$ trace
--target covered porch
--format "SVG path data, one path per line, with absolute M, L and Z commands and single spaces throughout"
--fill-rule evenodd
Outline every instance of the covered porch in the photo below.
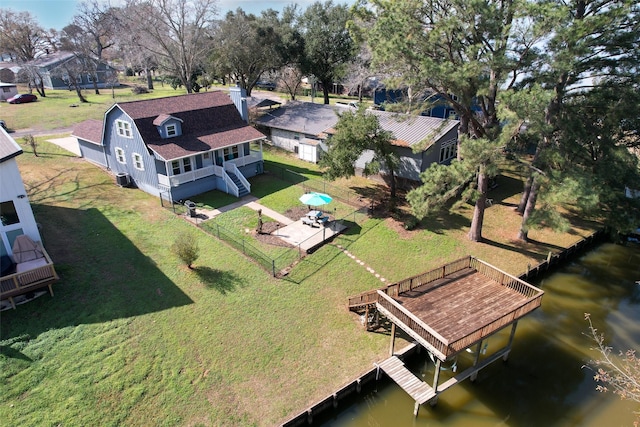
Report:
M 247 178 L 262 172 L 263 157 L 261 140 L 253 144 L 245 143 L 219 149 L 207 151 L 193 155 L 164 161 L 164 170 L 159 169 L 157 176 L 160 187 L 169 190 L 173 187 L 178 187 L 204 178 L 217 177 L 223 185 L 220 189 L 237 197 L 241 197 L 251 192 L 251 186 Z

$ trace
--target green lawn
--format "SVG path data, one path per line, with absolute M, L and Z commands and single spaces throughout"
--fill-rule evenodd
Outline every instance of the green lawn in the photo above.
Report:
M 181 265 L 168 248 L 195 227 L 159 204 L 159 200 L 137 190 L 118 187 L 107 173 L 49 143 L 41 142 L 37 159 L 25 146 L 25 153 L 17 158 L 47 248 L 62 278 L 54 287 L 55 297 L 44 296 L 0 315 L 0 417 L 5 425 L 99 425 L 103 426 L 196 425 L 212 426 L 273 425 L 340 386 L 387 355 L 388 336 L 363 331 L 358 318 L 346 309 L 347 297 L 380 286 L 380 281 L 333 245 L 326 245 L 302 260 L 284 280 L 278 280 L 239 251 L 196 228 L 201 254 L 192 271 Z M 470 207 L 421 222 L 419 229 L 409 232 L 391 218 L 358 218 L 336 241 L 392 282 L 471 253 L 514 274 L 587 233 L 592 224 L 576 225 L 570 234 L 532 231 L 533 244 L 523 245 L 513 243 L 520 217 L 512 211 L 521 184 L 515 171 L 508 171 L 493 194 L 496 204 L 486 211 L 484 243 L 471 243 L 465 237 L 471 212 Z M 302 190 L 267 174 L 255 179 L 254 189 L 262 204 L 281 212 L 296 204 Z M 241 231 L 254 225 L 254 214 L 242 209 L 222 220 Z M 318 177 L 318 171 L 307 164 L 300 164 L 273 151 L 268 161 L 302 169 L 310 177 Z M 197 202 L 217 207 L 219 193 L 204 194 Z M 362 180 L 333 183 L 355 191 L 362 191 Z
M 83 94 L 89 102 L 85 103 L 80 103 L 75 91 L 61 90 L 45 90 L 46 97 L 41 97 L 34 92 L 39 98 L 37 102 L 25 104 L 16 104 L 0 103 L 0 118 L 6 121 L 8 129 L 15 130 L 31 129 L 38 131 L 69 127 L 86 119 L 97 119 L 102 120 L 107 109 L 116 102 L 120 102 L 180 95 L 186 93 L 182 88 L 175 90 L 167 85 L 162 86 L 160 82 L 153 83 L 155 88 L 151 93 L 137 95 L 132 93 L 130 86 L 141 82 L 124 82 L 128 85 L 112 89 L 100 89 L 100 95 L 96 95 L 93 90 L 83 90 Z M 25 93 L 29 90 L 22 85 L 18 86 L 19 93 Z

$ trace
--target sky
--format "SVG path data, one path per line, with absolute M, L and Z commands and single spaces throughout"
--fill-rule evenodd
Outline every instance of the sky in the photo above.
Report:
M 29 11 L 37 20 L 42 27 L 46 29 L 55 28 L 53 29 L 60 30 L 69 23 L 77 12 L 77 5 L 82 0 L 0 0 L 0 8 L 11 9 L 14 11 Z M 315 2 L 315 0 L 272 0 L 268 1 L 252 0 L 218 0 L 219 12 L 220 19 L 224 16 L 228 10 L 235 10 L 239 7 L 248 13 L 258 14 L 263 10 L 270 8 L 280 11 L 287 5 L 293 3 L 300 5 L 302 11 L 309 5 Z M 354 0 L 334 0 L 334 4 L 346 3 L 350 4 L 354 3 Z M 119 0 L 112 0 L 111 4 L 118 4 Z

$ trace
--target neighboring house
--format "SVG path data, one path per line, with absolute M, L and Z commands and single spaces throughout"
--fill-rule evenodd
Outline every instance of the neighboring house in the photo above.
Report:
M 19 93 L 16 85 L 12 83 L 0 83 L 0 101 L 5 101 L 10 98 Z
M 421 116 L 412 116 L 381 111 L 369 110 L 369 113 L 377 115 L 382 128 L 393 133 L 394 139 L 392 143 L 400 158 L 399 177 L 414 181 L 419 181 L 419 174 L 433 163 L 449 163 L 456 155 L 458 121 Z M 315 163 L 320 159 L 322 152 L 327 150 L 326 140 L 334 131 L 334 127 L 338 121 L 338 113 L 347 110 L 351 107 L 299 102 L 291 102 L 277 109 L 268 112 L 256 120 L 257 124 L 263 127 L 269 135 L 272 144 L 298 154 L 299 158 Z M 373 156 L 373 152 L 367 149 L 356 163 L 356 169 L 362 169 Z M 418 151 L 414 153 L 416 147 L 420 147 Z
M 22 179 L 16 160 L 17 156 L 23 153 L 22 149 L 8 133 L 0 127 L 0 204 L 1 234 L 0 251 L 2 256 L 12 255 L 12 247 L 17 236 L 24 234 L 28 236 L 35 242 L 42 241 Z
M 248 113 L 244 91 L 238 87 L 233 87 L 228 94 L 221 91 L 214 91 L 171 97 L 114 104 L 106 113 L 103 122 L 91 120 L 80 123 L 74 130 L 73 135 L 77 138 L 82 156 L 94 163 L 106 167 L 115 174 L 119 184 L 124 185 L 130 183 L 148 193 L 170 200 L 180 200 L 215 189 L 240 197 L 250 192 L 250 185 L 247 179 L 263 172 L 262 141 L 265 136 L 247 123 Z M 252 142 L 260 142 L 259 151 L 251 148 Z
M 75 71 L 80 70 L 86 67 L 80 66 L 80 60 L 73 52 L 63 51 L 59 51 L 43 55 L 24 65 L 27 66 L 36 67 L 43 81 L 43 84 L 46 89 L 68 89 L 72 86 L 71 78 L 80 88 L 94 88 L 94 78 L 97 78 L 97 88 L 109 88 L 113 86 L 119 86 L 117 79 L 117 70 L 106 63 L 102 61 L 98 63 L 96 72 L 82 71 Z
M 421 113 L 421 115 L 445 119 L 458 119 L 456 111 L 441 95 L 436 94 L 432 94 L 424 97 L 421 101 L 429 104 L 429 108 Z M 385 109 L 385 104 L 391 104 L 400 102 L 407 97 L 407 89 L 388 90 L 384 88 L 376 88 L 373 97 L 374 101 L 374 105 L 381 109 Z M 472 110 L 479 114 L 483 113 L 480 107 L 475 101 L 472 105 Z M 450 95 L 454 101 L 458 101 L 457 95 Z
M 15 63 L 9 62 L 0 62 L 0 82 L 11 83 L 15 83 L 17 76 L 21 68 Z

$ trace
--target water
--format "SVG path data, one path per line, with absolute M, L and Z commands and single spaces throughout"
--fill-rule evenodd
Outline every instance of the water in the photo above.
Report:
M 591 349 L 595 345 L 588 335 L 588 325 L 583 314 L 590 313 L 595 327 L 605 335 L 607 344 L 618 350 L 636 349 L 640 353 L 640 283 L 640 248 L 605 244 L 536 284 L 545 290 L 542 307 L 519 322 L 513 347 L 508 363 L 497 362 L 481 371 L 476 382 L 465 381 L 440 395 L 438 404 L 434 407 L 423 405 L 416 419 L 413 415 L 414 401 L 394 383 L 381 384 L 378 389 L 354 400 L 348 407 L 341 404 L 341 411 L 324 420 L 321 425 L 346 427 L 465 426 L 631 426 L 634 420 L 633 410 L 640 410 L 638 403 L 623 401 L 611 393 L 602 394 L 596 391 L 592 371 L 584 367 L 590 360 L 598 357 L 599 353 Z M 434 366 L 424 351 L 410 368 L 431 384 Z M 489 339 L 487 355 L 503 346 L 508 338 L 509 329 Z M 456 360 L 458 372 L 473 363 L 473 355 L 464 353 Z M 440 383 L 450 377 L 452 365 L 448 363 L 447 370 L 442 371 Z

